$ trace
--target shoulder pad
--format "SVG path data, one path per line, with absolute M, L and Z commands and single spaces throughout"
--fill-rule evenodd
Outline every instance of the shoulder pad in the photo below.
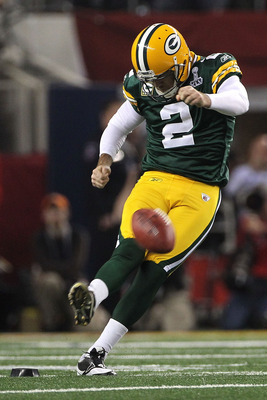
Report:
M 124 76 L 123 85 L 123 94 L 126 100 L 127 99 L 133 106 L 137 106 L 137 100 L 136 98 L 139 91 L 139 84 L 140 84 L 139 80 L 135 77 L 134 72 L 132 69 L 131 71 Z
M 201 61 L 203 62 L 204 61 L 213 60 L 213 63 L 218 64 L 224 64 L 224 63 L 229 61 L 235 59 L 235 57 L 229 53 L 213 53 L 205 57 L 203 57 Z
M 203 61 L 207 61 L 211 60 L 213 63 L 214 72 L 212 76 L 212 89 L 213 93 L 216 93 L 220 85 L 224 80 L 233 75 L 237 75 L 240 77 L 243 75 L 240 69 L 234 56 L 229 53 L 214 53 L 204 58 Z

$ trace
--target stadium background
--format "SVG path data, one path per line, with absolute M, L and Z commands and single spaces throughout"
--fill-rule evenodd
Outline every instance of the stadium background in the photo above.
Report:
M 153 13 L 142 17 L 124 12 L 83 11 L 74 13 L 25 13 L 12 27 L 7 39 L 7 48 L 2 49 L 1 67 L 0 112 L 1 128 L 0 181 L 2 188 L 2 202 L 0 210 L 0 254 L 8 259 L 18 269 L 29 268 L 31 261 L 30 237 L 39 224 L 39 203 L 46 191 L 58 191 L 66 195 L 71 200 L 73 221 L 86 226 L 86 209 L 85 184 L 87 177 L 82 160 L 83 146 L 97 128 L 96 116 L 101 105 L 121 91 L 121 82 L 125 73 L 130 69 L 130 49 L 133 39 L 140 30 L 151 23 L 163 21 L 176 26 L 185 37 L 190 48 L 199 54 L 205 55 L 220 51 L 234 53 L 244 74 L 243 82 L 248 89 L 251 106 L 247 114 L 238 118 L 234 145 L 241 160 L 246 154 L 251 139 L 254 134 L 265 131 L 267 102 L 267 56 L 265 51 L 267 32 L 267 12 L 236 11 L 220 13 Z

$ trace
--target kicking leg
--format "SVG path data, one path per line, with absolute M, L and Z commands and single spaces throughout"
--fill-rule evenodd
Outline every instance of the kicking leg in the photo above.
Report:
M 129 328 L 137 321 L 138 321 L 145 312 L 150 306 L 153 301 L 156 294 L 161 286 L 167 278 L 167 275 L 160 264 L 157 264 L 152 261 L 145 261 L 140 267 L 134 280 L 128 290 L 116 306 L 112 315 L 112 318 Z
M 140 268 L 132 284 L 126 293 L 119 302 L 114 311 L 112 317 L 97 340 L 79 360 L 77 370 L 78 375 L 111 375 L 116 373 L 104 365 L 104 360 L 110 351 L 128 331 L 128 328 L 139 319 L 150 306 L 158 290 L 167 277 L 166 273 L 161 266 L 149 261 L 145 261 Z M 95 364 L 100 358 L 102 363 Z
M 140 265 L 144 257 L 145 251 L 137 245 L 134 239 L 123 239 L 118 247 L 114 251 L 111 258 L 102 266 L 96 275 L 95 279 L 90 284 L 88 288 L 84 283 L 78 282 L 72 286 L 68 295 L 69 301 L 74 311 L 75 324 L 87 325 L 90 321 L 94 314 L 94 311 L 103 300 L 108 297 L 109 293 L 112 293 L 119 289 L 125 281 L 129 274 Z

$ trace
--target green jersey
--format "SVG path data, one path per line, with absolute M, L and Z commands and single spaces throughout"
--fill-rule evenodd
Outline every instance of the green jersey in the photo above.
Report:
M 224 186 L 228 182 L 229 176 L 227 161 L 234 133 L 235 117 L 225 115 L 213 110 L 188 105 L 183 102 L 177 102 L 175 98 L 166 104 L 154 101 L 148 94 L 145 85 L 136 78 L 132 70 L 124 78 L 124 95 L 131 103 L 135 110 L 145 118 L 147 133 L 147 150 L 142 162 L 143 171 L 154 170 L 163 171 L 180 175 L 212 185 Z M 190 85 L 201 92 L 211 94 L 216 92 L 224 80 L 233 75 L 242 76 L 241 72 L 234 57 L 227 53 L 217 53 L 204 57 L 194 55 L 194 62 L 189 76 L 184 85 Z

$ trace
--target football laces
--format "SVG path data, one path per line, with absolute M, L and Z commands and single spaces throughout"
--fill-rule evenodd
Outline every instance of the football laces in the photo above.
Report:
M 154 210 L 156 211 L 155 212 L 163 218 L 163 219 L 166 224 L 167 225 L 171 224 L 171 221 L 169 217 L 162 209 L 158 208 Z

